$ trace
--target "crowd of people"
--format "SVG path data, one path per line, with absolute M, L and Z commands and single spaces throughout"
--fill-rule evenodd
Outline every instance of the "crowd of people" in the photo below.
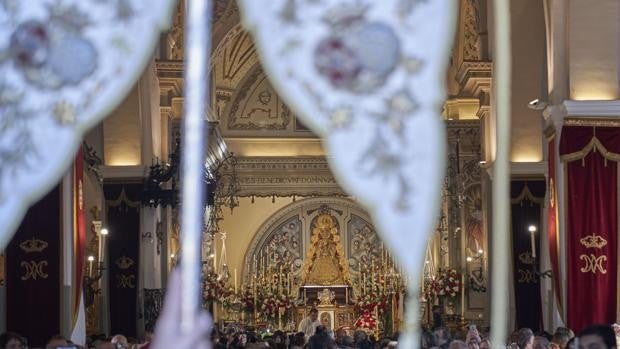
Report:
M 88 349 L 92 348 L 97 349 L 150 349 L 151 333 L 147 331 L 143 340 L 129 339 L 123 335 L 118 335 L 108 338 L 98 336 L 88 337 L 86 345 L 83 346 L 75 343 L 61 335 L 54 335 L 48 340 L 43 348 L 48 349 Z M 28 340 L 19 334 L 12 332 L 0 333 L 0 349 L 36 349 L 37 347 L 28 346 Z
M 253 328 L 233 326 L 221 331 L 212 328 L 212 320 L 205 311 L 196 312 L 191 322 L 194 331 L 182 331 L 181 292 L 180 277 L 177 271 L 171 277 L 165 303 L 151 341 L 150 332 L 141 343 L 132 342 L 122 335 L 117 335 L 109 339 L 99 338 L 87 343 L 86 348 L 103 349 L 343 349 L 394 349 L 398 347 L 398 334 L 383 338 L 376 338 L 372 332 L 342 328 L 333 331 L 317 321 L 317 312 L 314 308 L 299 325 L 299 333 L 285 333 L 281 331 L 264 331 L 260 332 Z M 488 330 L 480 332 L 475 325 L 450 329 L 443 324 L 441 317 L 434 314 L 434 325 L 432 329 L 422 329 L 420 347 L 424 349 L 489 349 L 496 346 L 511 349 L 615 349 L 620 335 L 620 325 L 598 325 L 589 327 L 581 331 L 577 336 L 568 328 L 558 327 L 553 334 L 545 332 L 534 334 L 530 328 L 523 328 L 511 334 L 506 343 L 490 343 Z M 28 346 L 27 340 L 18 334 L 9 332 L 0 335 L 0 349 L 35 349 Z M 73 343 L 61 336 L 52 336 L 44 349 L 75 348 L 84 348 Z
M 319 324 L 313 330 L 313 334 L 309 336 L 305 332 L 289 333 L 278 331 L 268 331 L 260 332 L 252 328 L 229 327 L 224 331 L 213 330 L 209 341 L 211 349 L 393 349 L 398 347 L 398 334 L 378 339 L 371 333 L 361 330 L 350 330 L 343 328 L 333 331 Z M 620 334 L 620 325 L 597 325 L 585 329 L 576 336 L 569 328 L 558 327 L 553 334 L 547 332 L 535 333 L 529 328 L 523 328 L 511 334 L 504 348 L 509 349 L 611 349 L 617 347 L 617 339 Z M 490 349 L 492 345 L 487 332 L 481 332 L 473 325 L 462 329 L 450 330 L 446 327 L 439 327 L 432 330 L 423 329 L 421 333 L 421 349 Z M 103 349 L 151 349 L 151 338 L 147 335 L 143 342 L 132 341 L 121 335 L 117 335 L 106 339 L 96 338 L 87 344 L 86 348 Z M 18 334 L 10 332 L 0 334 L 0 349 L 34 349 L 28 346 L 27 340 Z M 58 335 L 50 338 L 45 347 L 46 349 L 69 348 L 83 348 Z M 170 346 L 171 349 L 189 349 L 194 347 Z M 155 344 L 153 347 L 160 349 L 167 346 Z

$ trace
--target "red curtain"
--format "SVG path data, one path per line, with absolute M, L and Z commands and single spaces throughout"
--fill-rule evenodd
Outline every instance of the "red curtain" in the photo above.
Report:
M 558 212 L 557 204 L 556 167 L 556 142 L 553 135 L 548 141 L 548 200 L 547 209 L 548 217 L 547 226 L 548 238 L 551 266 L 553 275 L 554 289 L 557 305 L 562 315 L 562 290 L 560 281 L 559 256 Z
M 56 186 L 42 199 L 29 209 L 20 226 L 6 250 L 6 303 L 7 331 L 17 332 L 27 338 L 30 347 L 44 347 L 46 342 L 51 336 L 60 333 L 61 327 L 61 239 L 62 211 L 60 186 Z
M 620 128 L 577 127 L 563 127 L 560 149 L 562 160 L 566 162 L 567 186 L 567 279 L 569 287 L 567 289 L 567 304 L 568 326 L 577 332 L 589 325 L 599 323 L 613 323 L 616 319 L 617 213 L 617 164 L 614 160 L 619 159 L 617 150 L 620 149 Z
M 84 205 L 83 194 L 83 180 L 84 176 L 83 163 L 83 152 L 81 146 L 76 155 L 73 168 L 74 172 L 74 234 L 74 261 L 75 273 L 73 301 L 72 307 L 73 325 L 77 319 L 82 288 L 82 284 L 85 261 L 86 234 Z

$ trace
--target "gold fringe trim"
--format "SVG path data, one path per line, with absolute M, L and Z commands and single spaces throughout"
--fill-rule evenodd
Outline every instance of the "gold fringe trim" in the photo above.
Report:
M 512 199 L 511 200 L 511 204 L 518 204 L 525 200 L 526 199 L 534 203 L 536 203 L 542 205 L 544 204 L 545 197 L 537 197 L 532 194 L 526 182 L 521 192 L 516 198 Z
M 599 151 L 601 156 L 602 156 L 607 160 L 615 161 L 616 162 L 620 161 L 620 154 L 614 153 L 607 150 L 596 136 L 594 135 L 590 141 L 581 150 L 571 153 L 565 154 L 560 156 L 561 162 L 570 162 L 580 160 L 585 167 L 585 158 L 590 152 L 594 152 Z

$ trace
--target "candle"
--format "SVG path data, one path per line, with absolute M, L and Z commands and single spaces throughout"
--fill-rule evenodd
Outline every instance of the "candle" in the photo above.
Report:
M 281 294 L 282 294 L 282 284 L 284 275 L 283 274 L 283 270 L 281 265 L 280 268 L 280 272 L 278 276 L 278 293 Z
M 93 267 L 92 269 L 94 258 L 95 260 L 94 256 L 90 255 L 89 257 L 88 255 L 89 269 L 89 275 L 92 279 L 92 271 Z
M 532 257 L 536 258 L 536 251 L 535 236 L 536 228 L 534 225 L 530 225 L 528 228 L 529 232 L 530 232 L 531 242 L 531 251 Z
M 234 292 L 237 293 L 237 268 L 235 268 L 234 271 Z
M 108 230 L 106 228 L 102 228 L 100 231 L 99 246 L 99 262 L 104 262 L 105 244 L 105 239 L 108 234 Z
M 464 318 L 465 306 L 465 274 L 467 269 L 464 269 L 464 271 L 461 276 L 461 317 Z

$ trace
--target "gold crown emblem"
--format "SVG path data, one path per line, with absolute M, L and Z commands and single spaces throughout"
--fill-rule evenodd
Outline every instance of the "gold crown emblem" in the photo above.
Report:
M 526 252 L 519 254 L 519 259 L 523 264 L 527 264 L 531 265 L 535 263 L 535 259 L 534 258 L 528 250 L 527 252 Z
M 134 263 L 134 262 L 131 258 L 124 256 L 119 258 L 115 261 L 115 264 L 121 269 L 127 269 L 131 267 Z
M 594 233 L 591 233 L 593 234 L 580 239 L 580 243 L 587 248 L 599 248 L 599 249 L 607 245 L 607 241 L 601 236 Z
M 19 245 L 21 249 L 27 253 L 40 252 L 42 252 L 44 249 L 48 247 L 48 243 L 45 241 L 39 239 L 35 239 L 34 236 L 32 239 L 23 241 L 20 245 Z

